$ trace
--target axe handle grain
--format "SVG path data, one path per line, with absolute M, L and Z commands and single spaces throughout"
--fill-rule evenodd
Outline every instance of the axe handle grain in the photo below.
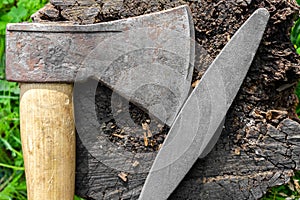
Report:
M 24 158 L 29 200 L 40 200 L 44 199 L 53 200 L 73 200 L 74 196 L 75 176 L 75 130 L 73 112 L 73 102 L 72 100 L 73 84 L 49 84 L 21 84 L 20 116 L 21 124 L 21 135 Z

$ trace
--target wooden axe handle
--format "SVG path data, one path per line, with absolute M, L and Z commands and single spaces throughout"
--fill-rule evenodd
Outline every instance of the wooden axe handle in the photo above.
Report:
M 44 199 L 51 200 L 74 200 L 75 175 L 75 130 L 73 112 L 73 102 L 72 100 L 73 84 L 47 84 L 27 84 L 21 84 L 20 116 L 22 145 L 24 157 L 28 196 L 28 200 L 40 200 Z

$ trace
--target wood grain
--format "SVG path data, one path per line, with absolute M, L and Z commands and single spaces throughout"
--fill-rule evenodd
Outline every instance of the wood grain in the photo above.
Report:
M 73 200 L 74 196 L 75 172 L 75 132 L 73 114 L 73 107 L 72 94 L 73 86 L 70 84 L 21 84 L 21 91 L 20 112 L 21 128 L 21 135 L 24 158 L 29 200 L 40 200 L 44 199 L 51 200 Z

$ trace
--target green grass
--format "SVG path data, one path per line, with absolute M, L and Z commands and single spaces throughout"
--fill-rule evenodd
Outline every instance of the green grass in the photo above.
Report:
M 300 18 L 297 19 L 295 23 L 293 27 L 292 26 L 291 34 L 290 39 L 291 37 L 291 42 L 293 43 L 297 53 L 300 55 Z M 296 94 L 300 100 L 300 82 L 299 82 L 296 89 Z M 300 103 L 299 103 L 296 109 L 296 112 L 298 115 L 300 119 Z M 300 0 L 297 0 L 297 2 L 300 6 Z
M 297 19 L 295 23 L 293 27 L 292 26 L 291 34 L 290 39 L 291 37 L 291 42 L 293 43 L 297 53 L 300 55 L 300 18 Z M 296 89 L 296 94 L 300 100 L 300 82 L 299 82 Z M 298 115 L 300 119 L 300 103 L 299 103 L 296 109 L 296 112 Z M 300 6 L 300 0 L 297 0 L 297 2 Z
M 296 89 L 296 96 L 297 94 L 299 101 L 300 99 L 300 82 L 299 82 Z M 299 103 L 296 109 L 296 112 L 298 115 L 300 119 L 300 103 Z
M 0 193 L 0 200 L 12 199 L 16 199 L 21 200 L 26 199 L 26 184 L 25 180 L 23 162 L 23 158 L 21 148 L 19 128 L 19 91 L 17 83 L 9 83 L 3 80 L 0 80 L 0 137 Z
M 10 200 L 14 199 L 19 200 L 23 200 L 27 199 L 26 190 L 26 184 L 22 152 L 20 139 L 19 124 L 19 88 L 18 84 L 5 81 L 5 57 L 4 53 L 5 47 L 5 29 L 7 23 L 14 22 L 28 21 L 30 16 L 45 4 L 46 4 L 48 0 L 0 0 L 0 200 Z M 298 183 L 300 180 L 300 172 L 296 172 L 296 174 L 289 183 L 290 184 L 274 187 L 269 190 L 267 194 L 261 199 L 266 200 L 284 200 L 288 197 L 295 199 L 300 199 L 300 187 Z M 291 34 L 291 40 L 295 46 L 297 52 L 300 54 L 300 19 L 297 20 Z M 300 99 L 300 83 L 299 83 L 296 90 L 296 93 Z M 298 105 L 296 112 L 300 117 L 300 105 Z M 80 198 L 75 196 L 75 200 L 83 200 Z M 296 1 L 300 4 L 300 0 Z
M 268 193 L 260 200 L 286 200 L 287 198 L 299 200 L 300 198 L 300 171 L 296 172 L 294 177 L 290 180 L 288 184 L 274 187 L 269 190 Z

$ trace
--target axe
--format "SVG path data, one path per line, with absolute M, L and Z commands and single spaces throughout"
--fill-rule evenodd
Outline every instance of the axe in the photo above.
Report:
M 73 88 L 74 82 L 83 82 L 90 78 L 96 79 L 140 107 L 150 112 L 150 114 L 170 126 L 174 121 L 189 93 L 193 70 L 194 58 L 194 27 L 188 6 L 181 6 L 173 9 L 132 18 L 90 25 L 79 25 L 67 23 L 31 23 L 9 24 L 7 28 L 6 49 L 6 80 L 19 82 L 21 90 L 20 111 L 22 147 L 24 158 L 29 200 L 52 199 L 73 199 L 75 179 L 75 132 L 73 100 Z M 158 95 L 161 100 L 156 104 Z

